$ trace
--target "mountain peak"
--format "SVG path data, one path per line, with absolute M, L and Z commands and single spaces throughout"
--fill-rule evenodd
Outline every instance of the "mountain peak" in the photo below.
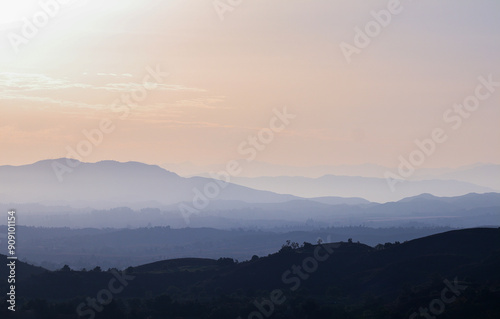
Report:
M 402 202 L 408 202 L 416 200 L 436 200 L 440 198 L 436 196 L 429 193 L 424 193 L 414 196 L 405 198 L 399 201 Z

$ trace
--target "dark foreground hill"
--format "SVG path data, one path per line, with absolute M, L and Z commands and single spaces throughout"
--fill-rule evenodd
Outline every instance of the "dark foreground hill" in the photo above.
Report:
M 63 314 L 68 318 L 76 318 L 77 309 L 84 318 L 176 318 L 264 318 L 330 318 L 417 318 L 426 314 L 443 318 L 497 318 L 500 313 L 500 229 L 477 228 L 447 232 L 402 243 L 379 245 L 375 248 L 359 243 L 349 242 L 318 244 L 320 245 L 288 243 L 277 253 L 264 257 L 255 256 L 249 261 L 238 263 L 227 257 L 218 260 L 189 258 L 161 261 L 128 269 L 124 272 L 95 270 L 86 272 L 70 271 L 45 272 L 20 280 L 17 285 L 19 302 L 25 306 L 16 313 L 25 313 L 54 318 Z M 93 300 L 100 300 L 108 305 L 92 304 Z
M 49 270 L 47 270 L 41 267 L 31 265 L 25 262 L 19 260 L 15 260 L 15 269 L 16 274 L 15 275 L 17 280 L 21 280 L 26 279 L 45 272 Z M 7 280 L 10 273 L 10 266 L 2 266 L 0 269 L 0 278 Z M 8 265 L 11 260 L 7 260 L 7 255 L 0 254 L 0 259 Z

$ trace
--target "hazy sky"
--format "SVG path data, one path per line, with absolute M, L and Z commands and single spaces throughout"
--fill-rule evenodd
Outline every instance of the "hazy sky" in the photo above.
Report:
M 97 130 L 104 117 L 115 130 L 103 134 L 102 142 L 81 158 L 89 162 L 110 159 L 125 161 L 132 160 L 155 164 L 190 161 L 201 165 L 245 158 L 237 149 L 248 137 L 268 127 L 274 109 L 286 109 L 297 116 L 256 156 L 259 161 L 291 165 L 350 164 L 371 163 L 395 167 L 400 155 L 406 157 L 417 148 L 413 140 L 429 138 L 434 128 L 442 128 L 448 139 L 424 160 L 423 167 L 452 167 L 479 162 L 500 163 L 500 86 L 493 87 L 493 92 L 472 111 L 461 117 L 463 123 L 445 122 L 442 116 L 456 104 L 474 95 L 481 76 L 500 82 L 500 1 L 417 1 L 403 0 L 393 13 L 380 17 L 392 20 L 378 29 L 372 11 L 386 10 L 392 1 L 307 1 L 289 0 L 263 1 L 245 0 L 223 12 L 227 0 L 213 1 L 107 0 L 74 1 L 56 8 L 48 4 L 45 14 L 38 1 L 0 1 L 0 164 L 20 165 L 44 159 L 67 156 L 67 147 L 75 149 L 86 136 L 81 132 Z M 349 64 L 341 49 L 341 43 L 354 46 L 355 28 L 365 29 L 367 22 L 371 28 L 370 43 L 351 55 Z M 113 111 L 112 104 L 117 99 L 131 97 L 132 92 L 146 92 L 125 117 L 119 104 Z M 151 76 L 144 82 L 147 72 L 158 68 L 169 75 L 155 79 Z M 480 91 L 483 96 L 490 91 L 484 87 Z

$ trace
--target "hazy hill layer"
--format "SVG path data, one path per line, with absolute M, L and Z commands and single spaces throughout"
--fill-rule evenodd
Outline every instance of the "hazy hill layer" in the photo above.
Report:
M 195 198 L 202 206 L 204 198 L 216 197 L 221 200 L 239 200 L 247 202 L 282 202 L 293 199 L 294 196 L 277 194 L 267 191 L 260 191 L 233 184 L 219 184 L 210 179 L 201 177 L 184 178 L 157 166 L 134 162 L 121 163 L 114 161 L 103 161 L 96 163 L 84 163 L 72 161 L 79 164 L 74 168 L 68 167 L 68 159 L 58 159 L 41 161 L 30 165 L 18 166 L 0 166 L 0 179 L 7 182 L 0 185 L 0 202 L 66 204 L 82 206 L 90 206 L 94 208 L 124 206 L 135 203 L 143 203 L 143 207 L 149 207 L 153 204 L 172 204 L 180 202 L 192 202 Z M 59 167 L 55 172 L 54 165 L 63 165 L 70 168 L 71 171 L 57 175 L 56 171 L 61 172 Z

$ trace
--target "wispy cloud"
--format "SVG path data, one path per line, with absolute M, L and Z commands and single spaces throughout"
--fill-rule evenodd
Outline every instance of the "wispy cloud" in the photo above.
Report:
M 110 73 L 97 73 L 92 77 L 84 74 L 89 80 L 85 83 L 67 78 L 58 78 L 36 73 L 24 73 L 2 72 L 0 76 L 0 100 L 39 102 L 45 105 L 58 105 L 70 107 L 84 107 L 98 109 L 109 107 L 109 103 L 122 93 L 131 92 L 138 88 L 149 84 L 130 81 L 133 76 L 129 73 L 118 74 Z M 157 110 L 159 106 L 168 107 L 191 107 L 216 108 L 213 104 L 222 101 L 224 97 L 197 97 L 197 94 L 208 93 L 206 89 L 188 87 L 178 84 L 166 84 L 150 83 L 151 91 L 164 92 L 159 98 L 171 101 L 167 103 L 158 103 L 152 100 L 150 105 L 156 105 Z M 121 78 L 125 81 L 108 83 L 100 83 L 100 77 L 112 77 L 117 80 Z M 185 96 L 164 96 L 169 93 L 177 93 L 194 94 L 192 99 Z
M 133 75 L 129 73 L 120 74 L 110 73 L 97 73 L 97 76 L 104 76 L 121 77 L 133 77 Z M 86 75 L 89 73 L 84 73 L 84 75 Z
M 0 74 L 0 88 L 2 88 L 2 93 L 9 92 L 31 91 L 38 90 L 54 90 L 72 88 L 88 88 L 92 85 L 80 83 L 73 83 L 65 79 L 57 79 L 41 74 L 27 73 L 18 73 L 4 72 Z M 0 94 L 1 99 L 4 94 Z
M 159 84 L 146 82 L 147 83 L 140 83 L 129 82 L 125 83 L 108 83 L 103 86 L 96 86 L 92 88 L 110 91 L 118 91 L 120 92 L 127 91 L 125 92 L 132 91 L 138 87 L 142 86 L 151 87 L 155 87 L 154 91 L 155 90 L 160 91 L 173 91 L 196 92 L 208 92 L 204 89 L 195 88 L 191 88 L 180 85 Z

